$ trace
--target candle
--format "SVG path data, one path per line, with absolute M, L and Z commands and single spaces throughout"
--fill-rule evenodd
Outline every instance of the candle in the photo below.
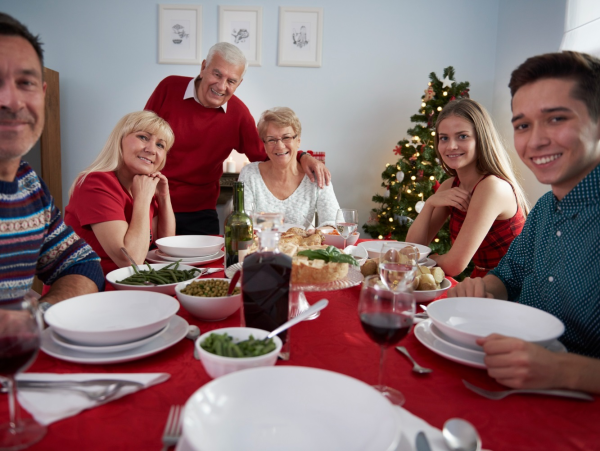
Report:
M 226 160 L 226 172 L 229 173 L 235 173 L 236 171 L 236 165 L 232 158 L 228 158 L 230 159 Z

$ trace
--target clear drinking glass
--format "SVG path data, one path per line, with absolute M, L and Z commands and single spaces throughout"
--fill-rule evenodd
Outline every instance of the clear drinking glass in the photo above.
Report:
M 417 263 L 419 259 L 419 252 L 417 248 L 413 246 L 398 242 L 384 242 L 379 259 L 379 273 L 381 280 L 390 290 L 395 292 L 412 291 L 412 287 L 417 271 Z
M 358 217 L 357 210 L 353 209 L 338 209 L 335 222 L 337 230 L 344 239 L 344 244 L 343 249 L 347 248 L 346 247 L 346 242 L 347 238 L 357 230 L 358 222 Z
M 46 434 L 46 427 L 39 424 L 32 418 L 26 419 L 20 418 L 18 405 L 16 401 L 16 388 L 15 377 L 17 373 L 24 370 L 35 360 L 40 346 L 41 327 L 37 313 L 37 301 L 27 299 L 0 302 L 0 375 L 4 378 L 2 382 L 8 389 L 9 415 L 9 422 L 0 424 L 0 450 L 17 450 L 25 448 L 39 441 Z
M 376 274 L 365 278 L 362 287 L 359 301 L 358 312 L 363 329 L 372 341 L 380 345 L 380 358 L 378 382 L 374 387 L 393 404 L 400 406 L 404 404 L 405 399 L 401 392 L 393 388 L 383 385 L 383 375 L 385 351 L 390 347 L 394 345 L 407 335 L 412 325 L 415 311 L 415 299 L 411 292 L 396 292 L 389 290 Z

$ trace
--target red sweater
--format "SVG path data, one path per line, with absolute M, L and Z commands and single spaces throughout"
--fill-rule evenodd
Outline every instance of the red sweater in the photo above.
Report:
M 146 104 L 145 109 L 153 111 L 169 123 L 175 133 L 175 142 L 168 154 L 166 165 L 162 172 L 169 180 L 169 186 L 174 212 L 191 212 L 209 209 L 215 210 L 220 188 L 219 180 L 223 172 L 223 163 L 229 156 L 233 149 L 246 155 L 250 161 L 264 161 L 266 157 L 263 144 L 258 135 L 254 119 L 243 102 L 235 96 L 231 97 L 227 104 L 227 112 L 220 108 L 205 108 L 192 98 L 183 99 L 190 77 L 170 76 L 161 81 Z

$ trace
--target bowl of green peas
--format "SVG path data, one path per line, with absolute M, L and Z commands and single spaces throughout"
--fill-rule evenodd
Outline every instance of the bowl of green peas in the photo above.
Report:
M 182 264 L 178 262 L 171 263 L 149 264 L 138 265 L 139 270 L 137 271 L 131 266 L 120 268 L 111 272 L 106 275 L 106 280 L 117 290 L 139 290 L 157 292 L 175 296 L 175 287 L 181 282 L 195 279 L 200 277 L 202 273 L 201 269 L 191 266 Z
M 227 292 L 229 285 L 229 280 L 221 278 L 202 278 L 204 279 L 186 281 L 179 284 L 175 287 L 175 293 L 182 306 L 192 315 L 200 319 L 207 321 L 216 321 L 224 319 L 228 317 L 238 310 L 241 305 L 241 293 L 239 285 L 235 288 L 231 296 L 227 296 Z
M 263 340 L 270 332 L 265 330 L 245 327 L 231 327 L 223 328 L 204 333 L 196 341 L 195 346 L 205 369 L 210 377 L 215 378 L 237 371 L 256 367 L 273 366 L 276 362 L 283 343 L 277 335 L 267 341 Z

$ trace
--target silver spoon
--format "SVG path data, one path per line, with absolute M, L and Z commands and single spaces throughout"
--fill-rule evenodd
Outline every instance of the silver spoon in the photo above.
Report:
M 453 418 L 445 422 L 442 433 L 446 445 L 453 451 L 481 451 L 482 446 L 480 437 L 475 428 L 472 424 L 465 420 L 457 418 Z
M 127 257 L 134 268 L 136 272 L 140 272 L 139 267 L 128 253 L 125 247 L 120 247 L 121 250 L 126 256 Z M 156 285 L 148 281 L 144 281 L 144 285 L 151 286 L 156 286 Z
M 264 339 L 265 341 L 275 336 L 309 317 L 315 313 L 325 308 L 328 304 L 328 299 L 322 299 L 297 316 L 278 327 L 268 334 Z
M 402 346 L 397 346 L 396 349 L 401 353 L 407 357 L 413 364 L 413 366 L 412 371 L 417 373 L 420 374 L 425 374 L 430 373 L 434 370 L 420 366 L 412 357 L 408 352 L 406 348 Z
M 124 386 L 129 384 L 121 382 L 116 382 L 104 386 L 100 391 L 94 390 L 87 390 L 83 388 L 72 385 L 55 386 L 53 387 L 34 384 L 30 385 L 18 383 L 18 387 L 22 390 L 47 391 L 48 390 L 58 390 L 75 392 L 86 396 L 89 400 L 97 402 L 104 402 L 110 400 Z M 8 388 L 4 386 L 0 389 L 0 393 L 6 393 Z
M 197 326 L 193 325 L 190 325 L 186 337 L 194 342 L 194 357 L 198 360 L 200 360 L 197 349 L 196 350 L 195 343 L 196 339 L 198 338 L 200 334 L 200 330 Z

